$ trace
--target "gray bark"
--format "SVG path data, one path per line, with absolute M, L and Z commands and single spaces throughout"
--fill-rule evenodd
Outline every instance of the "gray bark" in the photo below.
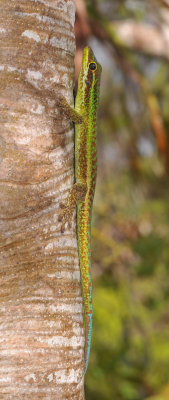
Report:
M 20 0 L 0 0 L 0 7 L 0 288 L 0 400 L 73 399 L 84 400 L 83 377 L 84 337 L 82 311 L 82 303 L 75 223 L 62 234 L 58 223 L 59 203 L 67 198 L 69 189 L 73 182 L 73 126 L 57 105 L 57 98 L 61 93 L 73 105 L 72 89 L 73 85 L 75 44 L 74 29 L 75 6 L 73 0 Z

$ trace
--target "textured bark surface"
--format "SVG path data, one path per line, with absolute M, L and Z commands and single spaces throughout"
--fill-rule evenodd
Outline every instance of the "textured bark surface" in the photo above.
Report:
M 57 105 L 58 95 L 62 94 L 73 105 L 72 92 L 74 69 L 74 55 L 75 49 L 74 26 L 75 8 L 73 0 L 19 0 L 0 0 L 0 289 L 0 400 L 47 399 L 84 399 L 83 384 L 83 348 L 84 344 L 83 331 L 82 304 L 75 224 L 62 235 L 58 221 L 59 203 L 67 198 L 68 191 L 73 181 L 73 126 Z

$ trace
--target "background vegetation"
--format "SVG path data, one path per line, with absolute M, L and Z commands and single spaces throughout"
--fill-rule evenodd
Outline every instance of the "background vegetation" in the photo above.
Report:
M 91 356 L 86 379 L 86 400 L 169 400 L 169 285 L 168 281 L 169 267 L 169 188 L 168 165 L 169 115 L 168 110 L 169 98 L 168 57 L 163 47 L 162 36 L 166 29 L 169 10 L 167 1 L 119 0 L 86 1 L 87 12 L 77 10 L 77 43 L 79 47 L 86 42 L 91 45 L 103 67 L 98 132 L 98 178 L 93 217 L 92 244 L 94 323 Z M 127 30 L 125 44 L 118 35 L 119 24 L 124 24 L 124 29 L 126 21 L 139 34 L 139 29 L 145 30 L 145 37 L 140 32 L 140 39 L 133 36 L 133 42 L 127 42 Z M 156 40 L 155 32 L 161 34 L 161 51 L 156 53 L 153 40 Z M 152 28 L 152 47 L 147 51 L 146 28 Z M 79 37 L 78 24 L 81 20 L 81 31 L 83 35 Z

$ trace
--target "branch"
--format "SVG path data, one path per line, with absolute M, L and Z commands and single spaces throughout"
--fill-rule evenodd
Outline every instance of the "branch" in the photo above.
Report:
M 136 49 L 147 54 L 152 55 L 159 57 L 163 57 L 169 59 L 169 31 L 167 26 L 163 25 L 162 29 L 158 29 L 158 28 L 148 24 L 135 22 L 129 20 L 124 22 L 116 22 L 112 23 L 112 26 L 118 36 L 119 40 L 123 41 L 123 45 L 131 49 Z

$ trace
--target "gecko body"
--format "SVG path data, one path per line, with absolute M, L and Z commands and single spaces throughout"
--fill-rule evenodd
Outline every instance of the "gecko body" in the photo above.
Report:
M 74 112 L 72 118 L 75 122 L 75 183 L 70 193 L 67 204 L 64 210 L 63 215 L 64 223 L 69 220 L 73 209 L 77 203 L 77 226 L 78 248 L 81 276 L 82 289 L 84 306 L 85 324 L 85 373 L 87 369 L 90 352 L 92 328 L 92 292 L 91 269 L 91 226 L 92 208 L 94 196 L 97 170 L 97 114 L 99 99 L 99 95 L 101 68 L 95 57 L 93 52 L 89 47 L 85 47 L 83 54 L 83 58 L 78 80 L 78 89 L 75 102 L 75 113 L 77 113 L 77 119 Z M 81 122 L 78 118 L 79 114 L 82 118 Z

